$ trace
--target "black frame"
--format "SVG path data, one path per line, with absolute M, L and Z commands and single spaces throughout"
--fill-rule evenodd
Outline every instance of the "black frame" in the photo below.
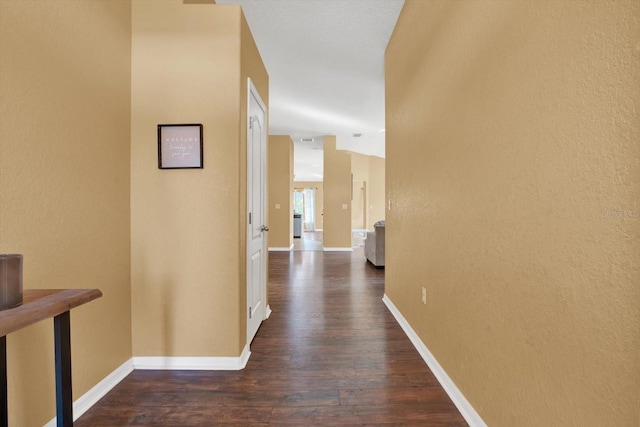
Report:
M 157 127 L 158 149 L 158 169 L 203 169 L 203 124 L 159 124 Z M 172 127 L 193 127 L 194 135 L 196 131 L 199 136 L 199 155 L 195 161 L 187 165 L 181 165 L 177 166 L 165 161 L 163 164 L 162 149 L 163 143 L 162 141 L 163 129 Z

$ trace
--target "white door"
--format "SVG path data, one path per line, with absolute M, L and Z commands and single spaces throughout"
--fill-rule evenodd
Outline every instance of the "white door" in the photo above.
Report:
M 266 273 L 267 265 L 266 232 L 268 228 L 265 222 L 266 198 L 266 108 L 252 82 L 248 78 L 248 103 L 247 156 L 247 261 L 247 345 L 251 342 L 266 314 Z

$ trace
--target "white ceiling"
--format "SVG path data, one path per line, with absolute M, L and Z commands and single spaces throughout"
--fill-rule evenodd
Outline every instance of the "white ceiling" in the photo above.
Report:
M 270 83 L 269 103 L 270 135 L 290 135 L 294 141 L 294 174 L 297 181 L 322 181 L 322 135 L 336 135 L 338 148 L 384 157 L 385 134 L 384 87 L 384 52 L 405 0 L 215 0 L 219 4 L 235 3 L 241 5 L 269 75 Z M 299 142 L 301 138 L 315 138 L 312 144 Z M 352 136 L 355 132 L 363 135 L 359 138 Z

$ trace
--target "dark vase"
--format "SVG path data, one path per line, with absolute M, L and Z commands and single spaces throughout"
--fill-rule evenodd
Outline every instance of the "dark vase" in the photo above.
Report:
M 19 254 L 0 254 L 0 310 L 4 310 L 16 307 L 22 304 L 23 298 L 22 270 L 23 256 Z

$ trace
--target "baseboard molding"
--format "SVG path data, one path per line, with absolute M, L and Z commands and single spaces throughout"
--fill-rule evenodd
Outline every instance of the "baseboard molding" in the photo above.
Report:
M 85 413 L 96 403 L 135 369 L 194 370 L 240 370 L 245 367 L 251 354 L 247 344 L 239 357 L 134 357 L 128 360 L 93 387 L 73 403 L 73 416 L 74 422 Z M 44 425 L 44 427 L 57 427 L 57 416 Z M 267 305 L 267 318 L 271 313 L 271 309 Z
M 268 251 L 279 252 L 289 252 L 293 250 L 294 246 L 293 244 L 289 247 L 270 247 L 269 246 Z
M 352 252 L 354 248 L 350 247 L 323 247 L 323 251 L 328 252 Z
M 488 427 L 486 424 L 450 378 L 409 324 L 404 317 L 391 301 L 386 294 L 382 297 L 384 303 L 395 318 L 421 356 L 433 373 L 453 402 L 470 427 Z
M 86 412 L 99 400 L 103 397 L 114 387 L 133 371 L 134 367 L 133 366 L 132 359 L 129 359 L 119 367 L 84 394 L 73 403 L 73 419 L 75 421 Z M 43 427 L 56 427 L 57 423 L 57 418 L 55 417 Z
M 161 370 L 242 370 L 246 365 L 250 356 L 249 346 L 247 345 L 240 356 L 236 357 L 133 357 L 133 368 L 143 370 L 152 370 L 156 369 Z
M 270 305 L 268 305 L 266 306 L 265 315 L 265 320 L 267 320 L 270 316 L 272 313 L 272 309 L 271 311 Z

